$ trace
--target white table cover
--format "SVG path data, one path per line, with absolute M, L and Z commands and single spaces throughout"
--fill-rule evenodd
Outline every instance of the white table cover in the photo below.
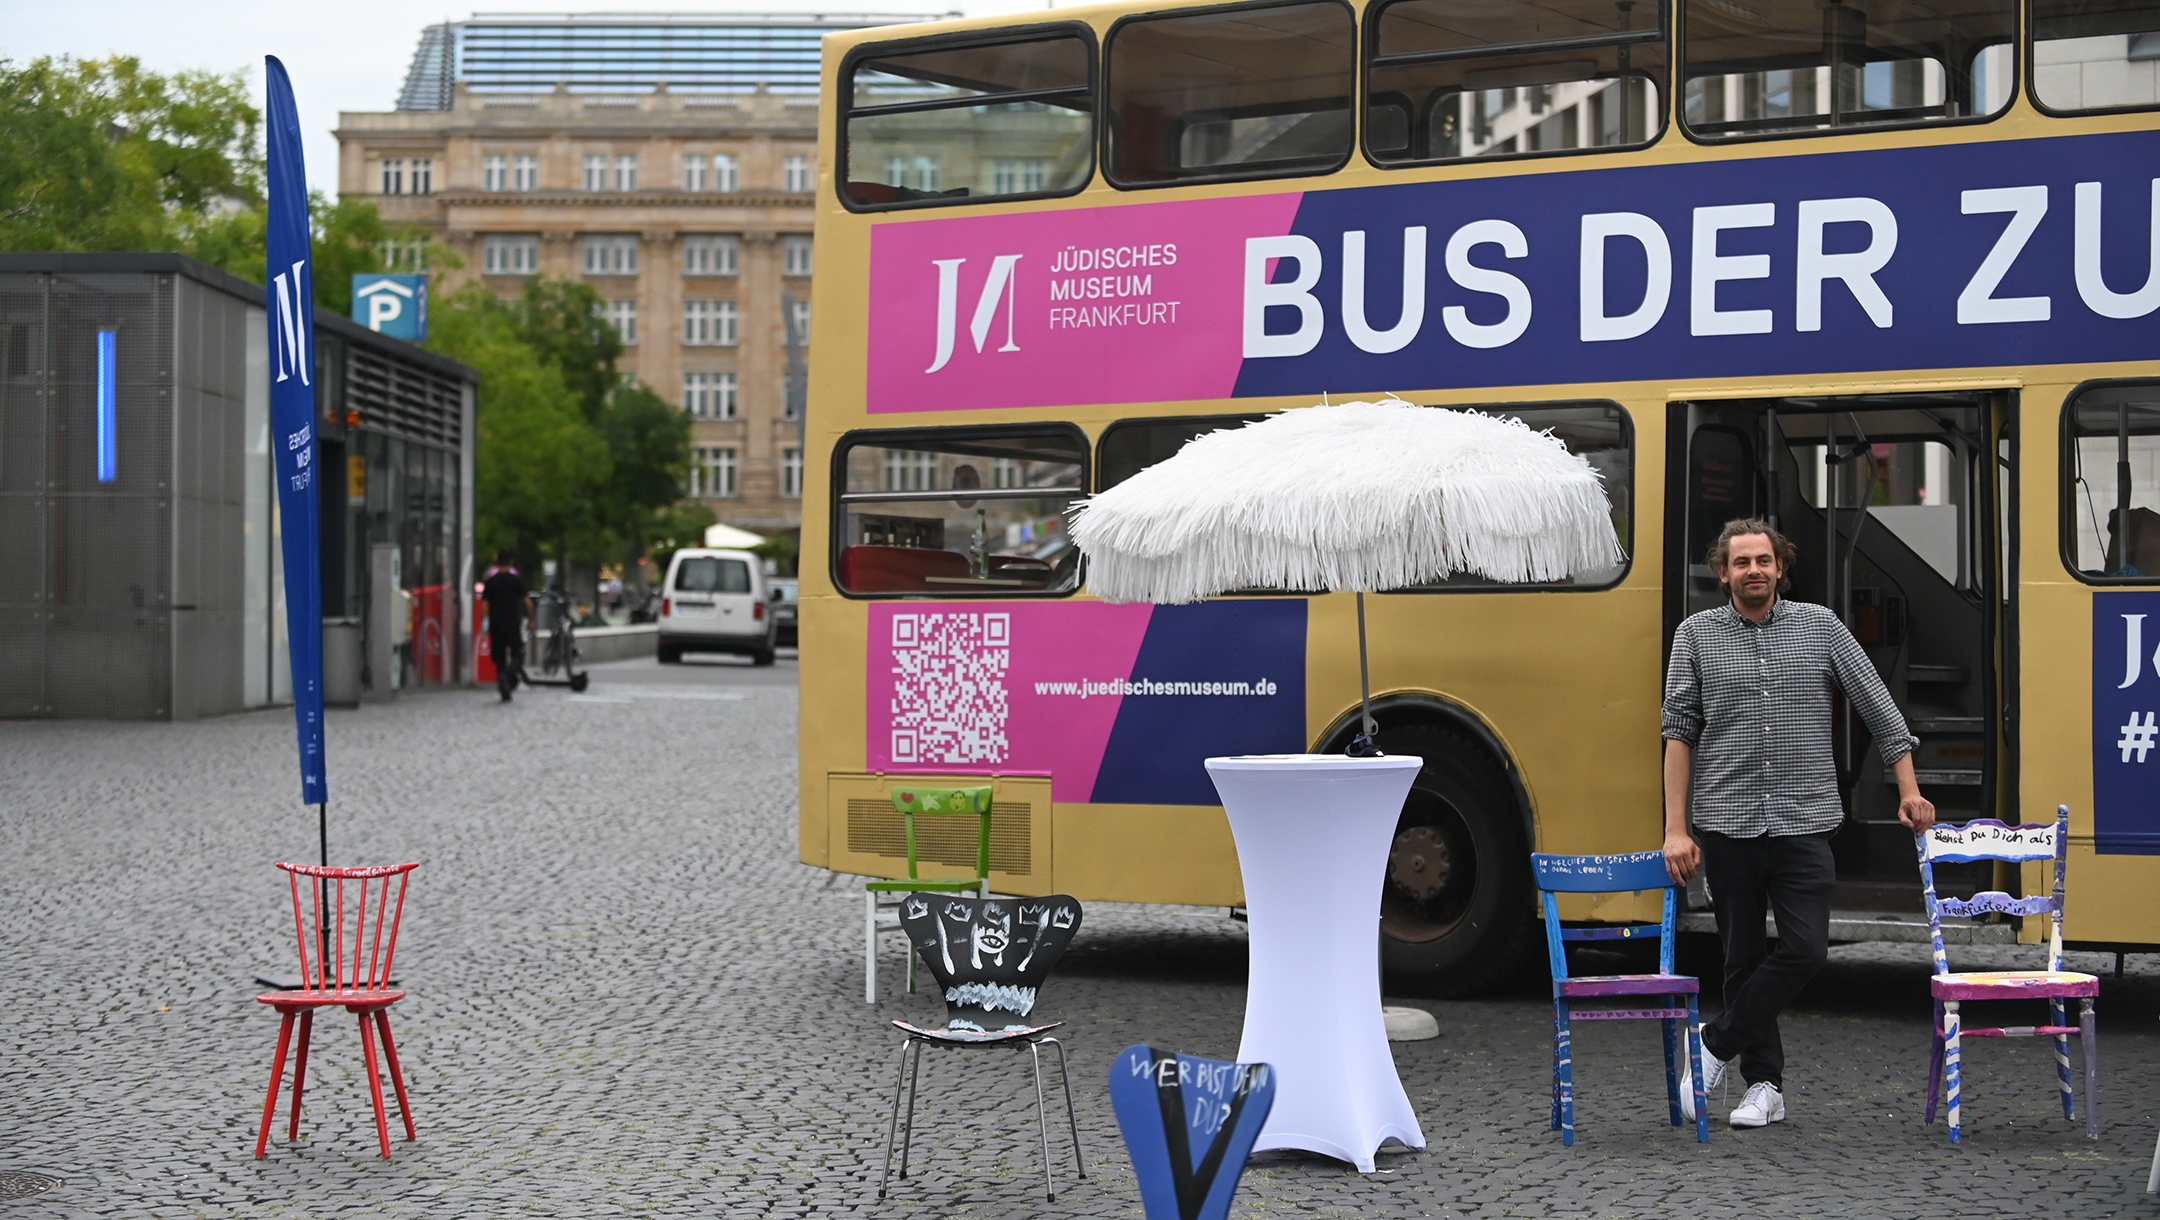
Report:
M 1228 813 L 1242 872 L 1249 925 L 1249 984 L 1239 1062 L 1270 1062 L 1279 1072 L 1275 1103 L 1255 1149 L 1305 1149 L 1353 1163 L 1364 1173 L 1375 1170 L 1374 1152 L 1390 1137 L 1419 1150 L 1427 1143 L 1396 1072 L 1381 1010 L 1377 943 L 1380 899 L 1391 844 L 1403 802 L 1423 762 L 1417 757 L 1354 758 L 1338 755 L 1277 755 L 1211 758 L 1205 764 Z

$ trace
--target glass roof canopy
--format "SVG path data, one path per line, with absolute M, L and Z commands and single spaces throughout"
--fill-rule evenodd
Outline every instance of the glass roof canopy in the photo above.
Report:
M 833 31 L 935 19 L 929 15 L 871 14 L 748 14 L 722 16 L 480 14 L 464 21 L 426 27 L 398 102 L 400 110 L 449 110 L 455 83 L 483 92 L 546 92 L 561 84 L 576 92 L 645 92 L 662 83 L 678 91 L 749 92 L 762 85 L 774 92 L 816 93 L 819 83 L 822 37 Z

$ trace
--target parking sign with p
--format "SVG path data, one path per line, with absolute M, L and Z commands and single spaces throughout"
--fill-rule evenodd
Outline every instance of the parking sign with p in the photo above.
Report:
M 426 275 L 354 274 L 353 281 L 353 318 L 377 333 L 412 342 L 423 342 L 426 337 Z

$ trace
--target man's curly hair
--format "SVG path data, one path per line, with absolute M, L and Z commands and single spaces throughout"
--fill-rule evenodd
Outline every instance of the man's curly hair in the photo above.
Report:
M 1783 571 L 1777 586 L 1778 593 L 1782 594 L 1790 590 L 1792 573 L 1797 561 L 1797 546 L 1765 521 L 1754 517 L 1728 521 L 1709 550 L 1707 560 L 1710 567 L 1719 573 L 1720 589 L 1730 591 L 1722 573 L 1728 559 L 1730 542 L 1736 537 L 1748 535 L 1762 535 L 1768 538 Z

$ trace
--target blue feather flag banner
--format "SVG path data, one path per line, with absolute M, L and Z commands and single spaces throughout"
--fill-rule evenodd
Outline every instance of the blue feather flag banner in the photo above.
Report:
M 281 523 L 291 679 L 297 729 L 303 803 L 326 802 L 319 512 L 313 346 L 312 269 L 308 195 L 297 107 L 285 67 L 274 56 L 266 57 L 268 170 L 267 278 L 272 440 Z

